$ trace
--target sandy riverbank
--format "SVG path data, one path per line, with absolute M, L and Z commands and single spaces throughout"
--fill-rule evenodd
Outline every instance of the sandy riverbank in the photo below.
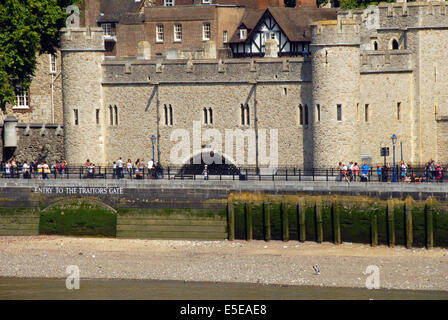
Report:
M 368 276 L 365 272 L 368 265 L 375 265 L 379 267 L 381 288 L 424 290 L 448 290 L 448 250 L 436 248 L 432 250 L 420 249 L 390 248 L 383 246 L 373 248 L 367 245 L 345 243 L 341 245 L 335 245 L 328 243 L 319 244 L 311 242 L 302 243 L 295 241 L 284 242 L 278 241 L 265 242 L 261 241 L 181 241 L 84 238 L 52 236 L 37 236 L 35 237 L 0 237 L 0 277 L 43 278 L 66 278 L 66 266 L 75 265 L 79 266 L 81 278 L 96 279 L 138 279 L 252 283 L 338 287 L 354 287 L 365 288 L 365 283 Z M 322 274 L 315 275 L 312 266 L 317 264 Z

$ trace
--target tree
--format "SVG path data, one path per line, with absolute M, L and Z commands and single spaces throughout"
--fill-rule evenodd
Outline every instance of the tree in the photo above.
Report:
M 49 53 L 54 53 L 59 41 L 59 30 L 65 26 L 65 20 L 69 14 L 65 14 L 65 9 L 68 5 L 80 2 L 75 0 L 3 0 L 0 5 L 0 107 L 4 111 L 8 103 L 14 103 L 15 99 L 15 88 L 20 87 L 24 90 L 28 89 L 36 68 L 36 54 Z

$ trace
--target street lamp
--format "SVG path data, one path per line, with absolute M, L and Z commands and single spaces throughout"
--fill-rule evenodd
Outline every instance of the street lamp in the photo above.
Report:
M 392 139 L 393 149 L 393 178 L 392 182 L 397 182 L 396 172 L 395 163 L 395 146 L 397 139 L 397 137 L 394 133 L 391 138 Z
M 153 152 L 152 159 L 154 163 L 155 155 L 154 147 L 155 145 L 156 139 L 155 135 L 153 135 L 151 136 L 152 146 L 152 154 Z

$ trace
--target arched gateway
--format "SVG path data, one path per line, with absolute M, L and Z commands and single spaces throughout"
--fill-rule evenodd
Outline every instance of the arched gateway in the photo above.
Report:
M 232 159 L 224 154 L 214 151 L 210 149 L 203 149 L 199 151 L 190 158 L 186 159 L 180 170 L 179 174 L 188 175 L 201 175 L 203 172 L 206 163 L 208 167 L 208 175 L 240 175 L 240 171 L 234 163 Z M 213 162 L 209 161 L 213 158 Z

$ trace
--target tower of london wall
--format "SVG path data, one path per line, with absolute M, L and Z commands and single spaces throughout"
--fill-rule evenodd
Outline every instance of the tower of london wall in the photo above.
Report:
M 102 123 L 97 121 L 97 110 L 102 110 L 102 65 L 104 45 L 102 28 L 71 28 L 61 30 L 62 73 L 63 89 L 64 121 L 65 137 L 64 142 L 67 161 L 72 164 L 79 164 L 84 163 L 86 159 L 93 159 L 100 164 L 104 163 L 104 157 L 105 153 Z

